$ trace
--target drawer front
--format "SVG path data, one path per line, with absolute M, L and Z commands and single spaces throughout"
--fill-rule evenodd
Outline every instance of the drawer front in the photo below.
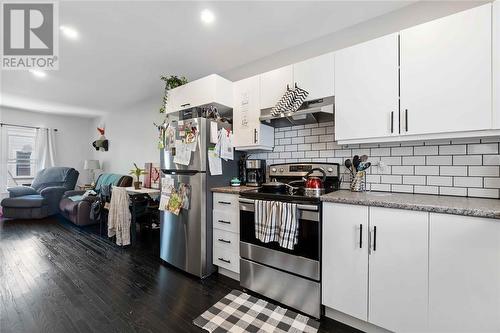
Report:
M 236 254 L 239 258 L 239 234 L 231 232 L 218 229 L 213 229 L 213 242 L 214 246 L 218 246 L 227 249 Z
M 238 198 L 239 196 L 235 194 L 219 193 L 214 193 L 213 196 L 213 209 L 216 210 L 230 211 L 235 213 L 236 214 L 239 210 L 239 205 Z
M 240 259 L 238 254 L 226 248 L 219 246 L 215 245 L 213 249 L 213 264 L 239 274 L 239 261 Z
M 213 228 L 231 232 L 239 234 L 239 215 L 232 212 L 217 210 L 213 210 Z

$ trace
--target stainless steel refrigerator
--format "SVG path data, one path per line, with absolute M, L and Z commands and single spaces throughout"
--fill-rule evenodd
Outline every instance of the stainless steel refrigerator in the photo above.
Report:
M 229 185 L 230 179 L 238 175 L 238 157 L 235 152 L 234 160 L 222 161 L 222 175 L 211 176 L 208 165 L 208 148 L 216 145 L 210 142 L 211 120 L 203 118 L 195 118 L 186 120 L 182 123 L 190 122 L 198 128 L 198 148 L 192 153 L 190 164 L 186 166 L 174 163 L 174 158 L 171 149 L 162 149 L 160 158 L 162 173 L 162 177 L 171 177 L 176 189 L 180 183 L 188 184 L 191 188 L 190 205 L 189 209 L 182 209 L 178 215 L 165 211 L 161 211 L 161 223 L 160 256 L 162 260 L 186 272 L 202 278 L 207 277 L 216 270 L 212 262 L 212 194 L 210 189 L 214 187 Z M 170 126 L 175 129 L 176 138 L 181 139 L 179 131 L 179 121 L 171 121 Z M 231 128 L 230 124 L 218 122 L 216 128 Z

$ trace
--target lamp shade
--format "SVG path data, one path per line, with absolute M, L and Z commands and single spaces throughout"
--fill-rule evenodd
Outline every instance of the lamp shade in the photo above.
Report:
M 98 160 L 85 160 L 84 163 L 84 169 L 87 170 L 93 170 L 100 169 L 100 164 Z

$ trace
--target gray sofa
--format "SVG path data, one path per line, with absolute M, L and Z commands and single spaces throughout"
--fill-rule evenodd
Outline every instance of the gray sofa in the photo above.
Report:
M 31 186 L 19 186 L 8 189 L 9 197 L 2 200 L 0 204 L 2 206 L 3 216 L 7 218 L 24 219 L 39 219 L 59 213 L 59 201 L 65 192 L 74 189 L 79 176 L 79 172 L 73 168 L 65 167 L 52 167 L 50 168 L 42 169 L 36 176 Z

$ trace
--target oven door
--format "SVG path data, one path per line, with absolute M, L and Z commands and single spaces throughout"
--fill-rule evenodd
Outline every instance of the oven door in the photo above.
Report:
M 264 243 L 257 239 L 255 233 L 255 209 L 254 200 L 240 197 L 240 256 L 245 259 L 269 266 L 317 281 L 320 281 L 320 262 L 321 240 L 321 214 L 320 205 L 308 204 L 298 204 L 299 233 L 298 242 L 292 251 L 281 247 L 277 242 Z

